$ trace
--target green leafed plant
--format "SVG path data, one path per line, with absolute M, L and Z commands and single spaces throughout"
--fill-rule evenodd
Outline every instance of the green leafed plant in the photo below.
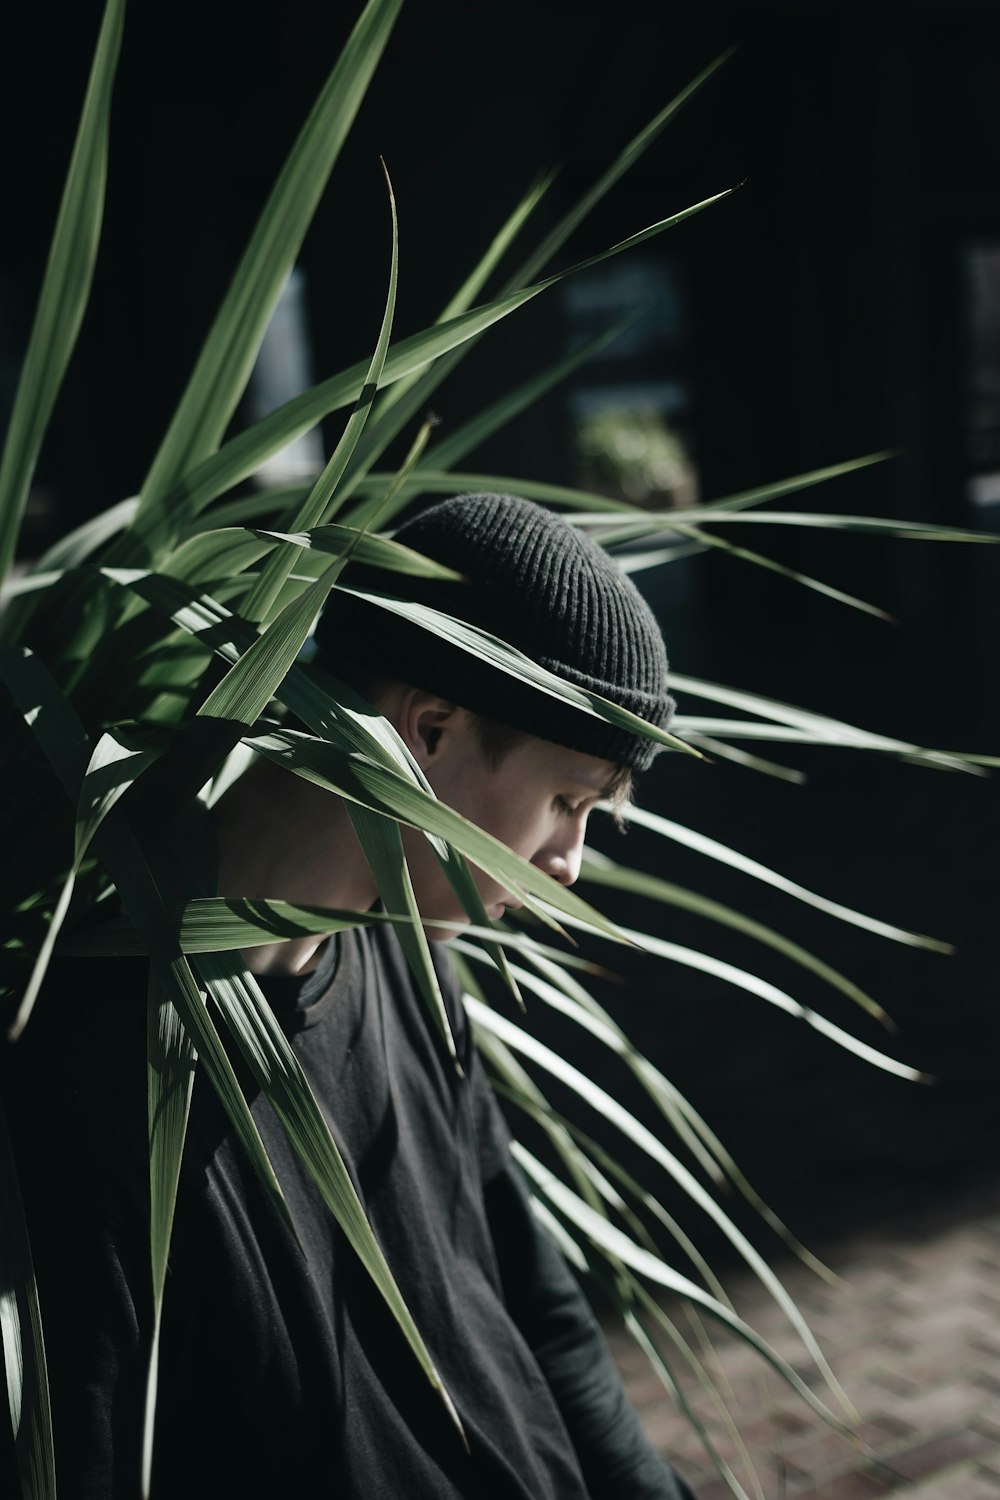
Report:
M 368 0 L 261 214 L 137 497 L 108 496 L 108 508 L 15 575 L 10 569 L 36 461 L 85 310 L 100 234 L 114 78 L 125 0 L 108 1 L 0 471 L 0 575 L 8 580 L 0 623 L 4 778 L 3 847 L 24 852 L 1 870 L 5 936 L 0 973 L 10 1045 L 28 1025 L 54 950 L 149 954 L 151 1269 L 158 1326 L 193 1069 L 203 1067 L 277 1211 L 285 1204 L 233 1064 L 244 1064 L 275 1107 L 292 1144 L 367 1269 L 460 1433 L 460 1421 L 374 1237 L 337 1148 L 266 1001 L 237 953 L 253 944 L 381 921 L 395 922 L 444 1047 L 454 1050 L 402 854 L 399 825 L 422 829 L 434 844 L 471 917 L 455 944 L 482 1053 L 513 1112 L 542 1125 L 553 1153 L 552 1166 L 518 1148 L 541 1217 L 573 1262 L 613 1292 L 629 1330 L 673 1393 L 664 1341 L 698 1362 L 656 1303 L 656 1287 L 670 1288 L 747 1340 L 830 1422 L 849 1426 L 852 1412 L 804 1319 L 761 1254 L 720 1207 L 718 1188 L 731 1183 L 791 1242 L 708 1125 L 586 989 L 593 960 L 565 938 L 637 944 L 671 964 L 699 969 L 781 1008 L 874 1064 L 914 1078 L 914 1070 L 867 1046 L 759 976 L 639 930 L 625 930 L 437 800 L 393 730 L 340 682 L 310 667 L 301 652 L 330 589 L 350 587 L 352 559 L 405 575 L 437 566 L 391 540 L 392 522 L 420 495 L 506 489 L 564 509 L 608 547 L 647 539 L 638 567 L 664 566 L 679 555 L 720 546 L 769 569 L 779 565 L 730 541 L 729 526 L 805 525 L 965 543 L 996 538 L 875 518 L 760 509 L 768 501 L 850 473 L 869 457 L 685 511 L 657 515 L 586 492 L 456 468 L 501 425 L 569 372 L 583 355 L 561 358 L 441 441 L 417 420 L 439 384 L 487 330 L 566 277 L 655 237 L 726 196 L 726 192 L 667 215 L 565 271 L 542 274 L 573 232 L 723 61 L 720 57 L 647 125 L 498 290 L 481 300 L 499 262 L 523 236 L 548 181 L 532 187 L 433 326 L 398 338 L 394 326 L 398 252 L 391 188 L 387 295 L 370 360 L 330 375 L 251 427 L 230 431 L 264 331 L 397 17 L 402 0 Z M 218 895 L 184 819 L 216 796 L 258 755 L 345 798 L 383 895 L 384 913 L 334 911 Z M 0 1112 L 0 1321 L 12 1433 L 24 1496 L 56 1494 L 42 1324 L 13 1159 Z M 773 770 L 735 743 L 746 739 L 851 746 L 967 770 L 997 763 L 989 757 L 931 751 L 739 690 L 676 676 L 678 691 L 751 717 L 680 717 L 675 736 L 648 729 L 671 753 L 728 755 Z M 656 1198 L 653 1169 L 666 1172 L 721 1229 L 779 1302 L 826 1386 L 823 1399 L 730 1308 L 723 1287 Z M 655 904 L 692 909 L 779 952 L 877 1016 L 881 1007 L 850 980 L 790 938 L 708 897 L 592 853 L 584 870 L 590 886 L 619 887 Z M 530 1030 L 534 1003 L 561 1014 L 569 1045 L 580 1027 L 625 1062 L 636 1090 L 662 1117 L 658 1134 Z M 482 659 L 613 723 L 629 717 L 614 705 L 559 681 L 501 642 L 427 609 L 371 596 Z M 684 826 L 630 807 L 625 816 L 850 923 L 926 949 L 945 945 L 835 904 Z M 240 488 L 283 445 L 337 410 L 350 409 L 331 459 L 313 485 L 276 494 Z M 649 1160 L 651 1181 L 636 1182 L 575 1120 L 559 1118 L 543 1093 L 547 1076 L 606 1118 Z M 468 872 L 469 860 L 522 896 L 530 925 L 490 924 Z M 147 1402 L 145 1461 L 148 1482 L 156 1403 L 155 1339 Z M 400 432 L 413 439 L 399 472 L 377 467 Z M 692 1276 L 673 1269 L 675 1248 L 696 1268 Z M 511 995 L 528 1012 L 514 1021 L 503 1010 Z M 88 920 L 101 902 L 115 917 L 96 926 Z M 151 817 L 154 800 L 177 812 L 176 820 Z M 799 581 L 862 607 L 827 583 Z M 747 1493 L 720 1459 L 733 1493 Z

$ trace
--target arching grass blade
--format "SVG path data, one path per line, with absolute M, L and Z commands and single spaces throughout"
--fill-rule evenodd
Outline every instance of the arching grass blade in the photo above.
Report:
M 56 1500 L 56 1479 L 51 1416 L 41 1315 L 29 1238 L 3 1102 L 0 1097 L 0 1322 L 0 1347 L 5 1371 L 7 1399 L 16 1461 L 23 1495 L 31 1500 Z
M 13 558 L 29 490 L 47 425 L 79 332 L 89 296 L 102 225 L 112 90 L 124 24 L 124 0 L 109 0 L 105 10 L 37 308 L 0 463 L 0 582 L 5 578 Z
M 145 481 L 134 526 L 139 535 L 158 520 L 162 500 L 181 477 L 218 447 L 249 379 L 261 341 L 282 288 L 294 264 L 306 232 L 397 18 L 402 0 L 369 0 L 309 115 L 264 208 L 206 340 L 191 377 Z

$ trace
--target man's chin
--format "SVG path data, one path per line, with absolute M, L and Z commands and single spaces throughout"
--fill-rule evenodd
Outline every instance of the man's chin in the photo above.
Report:
M 436 920 L 428 918 L 424 930 L 428 940 L 435 943 L 446 942 L 458 935 L 471 924 L 473 919 L 466 912 L 462 911 Z M 485 906 L 486 915 L 490 921 L 497 921 L 505 915 L 509 904 L 501 900 Z M 511 903 L 519 906 L 521 902 Z
M 463 913 L 461 917 L 449 918 L 446 923 L 443 919 L 440 925 L 436 922 L 430 922 L 423 928 L 428 941 L 435 943 L 446 943 L 461 933 L 470 923 L 469 917 Z
M 425 935 L 429 941 L 437 943 L 446 942 L 459 935 L 472 924 L 472 920 L 468 914 L 464 913 L 436 921 L 429 919 L 424 927 Z M 503 902 L 498 902 L 486 908 L 486 914 L 490 921 L 496 921 L 503 917 L 507 909 Z

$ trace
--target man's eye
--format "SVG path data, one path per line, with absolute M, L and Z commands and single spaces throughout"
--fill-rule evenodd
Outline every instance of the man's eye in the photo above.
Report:
M 571 805 L 567 799 L 558 795 L 555 799 L 555 807 L 561 816 L 572 817 L 575 813 L 575 808 Z

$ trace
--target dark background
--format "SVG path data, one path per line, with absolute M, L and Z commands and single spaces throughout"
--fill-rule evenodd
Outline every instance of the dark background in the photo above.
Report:
M 370 353 L 378 330 L 388 263 L 388 219 L 378 155 L 385 155 L 399 204 L 401 269 L 396 332 L 413 332 L 435 316 L 538 170 L 558 163 L 561 172 L 536 218 L 546 228 L 678 89 L 729 45 L 738 50 L 580 231 L 557 263 L 563 266 L 695 201 L 742 183 L 733 196 L 641 250 L 642 265 L 669 278 L 675 318 L 666 330 L 578 375 L 471 457 L 476 470 L 573 482 L 572 398 L 591 387 L 668 380 L 680 395 L 676 418 L 705 499 L 881 449 L 896 457 L 788 504 L 996 529 L 997 507 L 975 507 L 969 480 L 1000 467 L 992 442 L 1000 408 L 973 386 L 967 269 L 970 245 L 1000 246 L 1000 13 L 994 4 L 614 6 L 411 2 L 405 11 L 304 249 L 314 371 L 320 377 Z M 797 787 L 722 762 L 702 767 L 663 756 L 641 786 L 642 803 L 712 835 L 834 899 L 957 944 L 953 958 L 916 953 L 839 924 L 641 831 L 599 834 L 602 847 L 778 926 L 872 991 L 899 1024 L 892 1038 L 795 966 L 702 921 L 606 896 L 610 914 L 752 968 L 872 1043 L 935 1075 L 933 1086 L 907 1084 L 870 1069 L 759 1000 L 684 969 L 604 952 L 634 983 L 603 995 L 629 1031 L 705 1114 L 754 1182 L 801 1234 L 820 1233 L 990 1171 L 995 1157 L 997 809 L 994 782 L 857 753 L 777 748 L 766 753 L 809 774 Z M 354 7 L 288 0 L 284 4 L 136 5 L 129 16 L 115 105 L 106 230 L 91 309 L 55 419 L 26 530 L 27 556 L 68 526 L 137 489 L 260 204 L 355 15 Z M 733 538 L 884 606 L 899 623 L 880 623 L 742 562 L 711 555 L 642 576 L 678 671 L 763 692 L 919 744 L 997 753 L 997 554 L 987 549 L 747 527 Z M 6 232 L 0 244 L 0 371 L 8 389 L 16 373 L 60 190 L 100 9 L 90 2 L 19 11 L 3 60 Z M 492 333 L 435 399 L 443 431 L 562 352 L 579 332 L 567 298 L 551 292 Z M 636 1098 L 617 1072 L 601 1065 L 608 1086 Z M 682 697 L 681 712 L 713 711 Z

